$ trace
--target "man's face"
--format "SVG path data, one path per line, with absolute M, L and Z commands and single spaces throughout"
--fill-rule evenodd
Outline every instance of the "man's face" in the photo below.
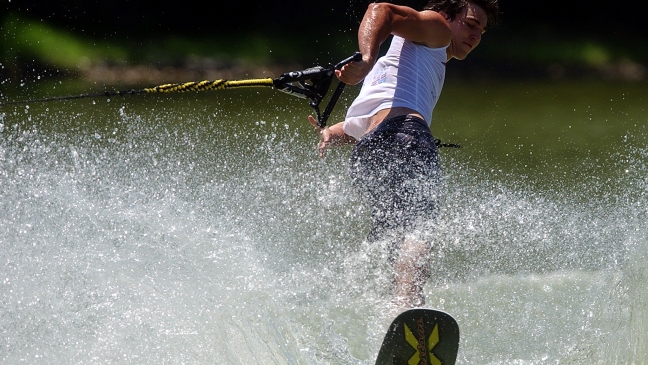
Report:
M 450 46 L 450 56 L 460 60 L 464 59 L 481 41 L 481 37 L 485 30 L 488 18 L 486 13 L 481 7 L 469 2 L 465 8 L 460 12 L 450 24 L 452 31 L 452 38 Z

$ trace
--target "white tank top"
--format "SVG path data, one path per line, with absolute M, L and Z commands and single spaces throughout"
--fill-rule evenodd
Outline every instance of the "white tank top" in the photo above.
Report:
M 387 54 L 380 58 L 364 80 L 360 93 L 348 110 L 343 126 L 343 132 L 359 140 L 366 131 L 374 114 L 383 109 L 397 107 L 406 107 L 416 111 L 422 115 L 429 127 L 432 119 L 432 113 L 441 92 L 445 76 L 447 56 L 446 51 L 447 46 L 440 48 L 431 48 L 411 42 L 394 35 Z

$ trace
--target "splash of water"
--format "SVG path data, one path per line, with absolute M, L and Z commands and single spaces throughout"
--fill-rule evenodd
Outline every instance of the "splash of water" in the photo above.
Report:
M 345 151 L 336 151 L 325 161 L 315 159 L 312 137 L 303 135 L 301 128 L 257 115 L 240 116 L 257 124 L 242 128 L 220 114 L 164 112 L 154 106 L 142 111 L 108 107 L 102 112 L 29 112 L 2 115 L 0 142 L 0 283 L 1 362 L 6 363 L 180 363 L 371 364 L 392 315 L 390 304 L 391 271 L 382 246 L 367 246 L 364 242 L 366 210 L 349 185 L 344 165 Z M 646 363 L 646 241 L 646 160 L 630 155 L 635 172 L 613 181 L 561 191 L 532 188 L 524 182 L 504 181 L 468 162 L 446 159 L 457 166 L 447 175 L 443 216 L 430 234 L 434 244 L 433 277 L 426 288 L 429 306 L 449 311 L 459 320 L 463 336 L 458 364 Z

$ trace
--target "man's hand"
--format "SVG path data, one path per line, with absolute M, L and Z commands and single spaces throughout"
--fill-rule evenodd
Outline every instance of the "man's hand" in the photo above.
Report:
M 365 77 L 371 70 L 373 66 L 373 63 L 367 61 L 364 59 L 360 61 L 353 61 L 343 66 L 340 70 L 336 70 L 335 73 L 340 81 L 350 85 L 355 85 L 362 81 Z
M 345 133 L 343 128 L 344 122 L 340 122 L 329 127 L 320 128 L 316 119 L 311 114 L 308 118 L 311 125 L 315 127 L 316 131 L 318 131 L 321 137 L 318 147 L 319 156 L 324 157 L 326 148 L 335 145 L 343 145 L 356 143 L 356 139 L 353 137 Z
M 309 115 L 308 118 L 310 123 L 315 127 L 317 132 L 320 134 L 320 141 L 318 145 L 318 152 L 320 158 L 324 157 L 326 149 L 331 142 L 331 133 L 329 127 L 320 128 L 317 121 L 313 116 Z

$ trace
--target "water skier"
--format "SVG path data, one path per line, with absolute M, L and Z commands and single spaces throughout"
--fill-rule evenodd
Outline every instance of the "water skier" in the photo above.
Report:
M 431 243 L 420 234 L 436 215 L 439 196 L 440 169 L 436 145 L 430 130 L 432 114 L 444 82 L 447 61 L 453 58 L 462 60 L 478 45 L 485 30 L 496 22 L 498 13 L 497 0 L 432 0 L 421 11 L 388 3 L 373 3 L 369 5 L 358 30 L 358 44 L 363 60 L 345 65 L 335 74 L 343 82 L 354 85 L 364 80 L 360 93 L 349 108 L 344 121 L 322 129 L 318 127 L 316 119 L 309 115 L 309 121 L 320 131 L 319 153 L 321 158 L 330 145 L 354 143 L 349 164 L 352 183 L 369 203 L 372 209 L 368 241 L 390 240 L 393 252 L 392 259 L 395 271 L 394 290 L 398 305 L 402 307 L 422 306 L 425 302 L 423 288 L 429 276 Z M 391 46 L 384 57 L 378 57 L 380 45 L 392 34 Z

